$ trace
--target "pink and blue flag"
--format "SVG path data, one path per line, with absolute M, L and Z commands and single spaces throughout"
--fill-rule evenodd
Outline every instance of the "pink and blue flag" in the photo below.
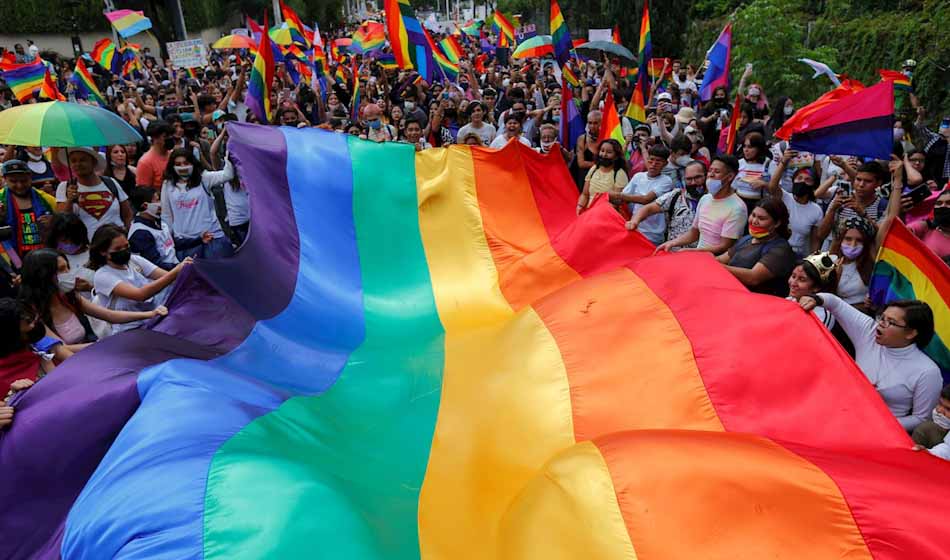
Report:
M 732 35 L 732 28 L 730 22 L 723 30 L 714 44 L 707 53 L 706 58 L 708 64 L 699 93 L 701 101 L 708 101 L 716 88 L 721 86 L 726 88 L 728 93 Z

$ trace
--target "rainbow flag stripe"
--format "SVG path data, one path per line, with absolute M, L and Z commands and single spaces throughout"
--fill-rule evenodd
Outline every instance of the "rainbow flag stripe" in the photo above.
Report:
M 603 115 L 599 136 L 599 140 L 612 139 L 616 140 L 620 143 L 621 147 L 626 143 L 623 134 L 621 121 L 611 91 L 607 91 L 604 102 Z
M 110 12 L 105 12 L 105 15 L 117 32 L 123 39 L 152 28 L 152 23 L 149 18 L 145 17 L 143 12 L 124 9 Z
M 121 75 L 125 61 L 122 53 L 117 50 L 116 46 L 111 39 L 105 38 L 96 42 L 92 51 L 89 53 L 93 60 L 106 70 L 117 76 Z
M 570 59 L 570 53 L 572 46 L 569 30 L 561 11 L 557 0 L 551 0 L 550 5 L 550 30 L 555 57 L 563 72 L 566 65 Z
M 85 350 L 25 394 L 16 407 L 22 423 L 0 438 L 0 494 L 17 504 L 43 487 L 49 497 L 32 505 L 28 522 L 13 507 L 0 511 L 0 530 L 18 538 L 0 540 L 0 557 L 20 559 L 41 551 L 72 557 L 265 558 L 311 557 L 384 559 L 591 558 L 754 558 L 897 560 L 941 557 L 950 532 L 941 513 L 950 499 L 949 464 L 910 450 L 911 441 L 857 368 L 823 327 L 790 301 L 751 294 L 706 254 L 651 256 L 652 245 L 624 229 L 622 219 L 604 199 L 577 217 L 577 190 L 557 151 L 543 156 L 515 141 L 500 151 L 459 146 L 416 153 L 410 145 L 370 142 L 322 130 L 230 125 L 230 149 L 255 211 L 248 240 L 233 260 L 197 262 L 180 278 L 169 316 L 152 328 L 124 333 Z M 270 270 L 267 283 L 245 280 L 264 265 Z M 779 333 L 748 345 L 749 331 Z
M 464 34 L 474 37 L 479 37 L 481 28 L 484 22 L 481 20 L 470 20 L 464 24 L 461 28 Z
M 365 54 L 383 48 L 385 44 L 385 25 L 375 22 L 364 22 L 352 36 L 352 45 L 360 52 Z
M 394 70 L 399 68 L 394 55 L 391 53 L 383 53 L 376 56 L 376 61 L 383 69 L 390 70 Z
M 43 91 L 48 70 L 40 58 L 36 58 L 32 63 L 18 64 L 5 61 L 0 62 L 0 71 L 7 85 L 19 102 L 23 103 L 32 97 L 35 93 Z
M 650 29 L 649 2 L 645 0 L 640 26 L 638 60 L 639 64 L 636 83 L 626 110 L 625 116 L 638 123 L 646 123 L 646 104 L 649 100 L 650 88 L 650 63 L 652 56 L 652 46 Z
M 71 81 L 75 88 L 77 97 L 94 101 L 104 107 L 108 105 L 104 97 L 96 85 L 94 79 L 82 59 L 78 57 Z
M 248 82 L 248 89 L 245 102 L 260 123 L 272 123 L 274 109 L 271 105 L 270 94 L 275 74 L 275 62 L 270 38 L 268 33 L 261 33 L 260 43 L 253 62 Z M 267 18 L 265 14 L 264 28 L 267 28 Z
M 920 240 L 899 220 L 895 220 L 887 234 L 878 254 L 869 288 L 870 297 L 875 306 L 882 307 L 892 301 L 904 299 L 917 299 L 925 302 L 932 308 L 935 324 L 935 335 L 924 351 L 940 366 L 946 381 L 950 384 L 950 302 L 950 270 L 943 261 Z

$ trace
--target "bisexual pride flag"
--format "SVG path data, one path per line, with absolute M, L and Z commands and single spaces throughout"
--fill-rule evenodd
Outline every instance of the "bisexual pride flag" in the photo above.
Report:
M 655 249 L 602 198 L 578 217 L 575 185 L 557 150 L 544 156 L 514 141 L 499 151 L 461 145 L 418 152 L 409 144 L 376 143 L 322 130 L 229 124 L 229 150 L 249 194 L 253 217 L 247 241 L 232 259 L 197 261 L 179 277 L 168 302 L 171 313 L 156 323 L 108 338 L 77 354 L 16 399 L 14 425 L 0 437 L 0 498 L 0 530 L 1 558 L 336 558 L 380 560 L 789 558 L 902 560 L 943 557 L 950 532 L 943 513 L 950 500 L 950 464 L 920 452 L 831 334 L 793 302 L 751 293 L 706 254 L 651 255 Z M 748 333 L 770 333 L 748 344 Z

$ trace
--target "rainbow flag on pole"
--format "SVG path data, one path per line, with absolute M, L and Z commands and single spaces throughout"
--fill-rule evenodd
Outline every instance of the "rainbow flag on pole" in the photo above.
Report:
M 543 156 L 516 141 L 497 151 L 459 145 L 416 152 L 410 144 L 371 142 L 328 131 L 231 123 L 229 149 L 256 216 L 242 251 L 226 261 L 198 260 L 181 275 L 168 303 L 171 312 L 156 325 L 125 332 L 76 354 L 14 402 L 19 423 L 0 437 L 0 492 L 6 504 L 30 504 L 28 521 L 19 508 L 0 508 L 0 545 L 0 557 L 274 559 L 313 557 L 376 560 L 775 559 L 927 560 L 945 557 L 950 465 L 918 451 L 871 385 L 823 327 L 791 301 L 752 294 L 707 255 L 687 253 L 651 257 L 654 248 L 603 200 L 577 216 L 577 190 L 558 150 Z M 771 333 L 748 345 L 749 332 Z
M 123 39 L 152 28 L 152 23 L 148 17 L 145 17 L 143 12 L 124 9 L 110 12 L 105 12 L 105 15 L 117 32 Z
M 706 54 L 706 59 L 708 63 L 699 92 L 701 101 L 708 101 L 717 87 L 729 88 L 729 73 L 731 57 L 732 31 L 731 23 L 728 23 L 720 34 L 716 41 Z
M 926 302 L 934 312 L 935 335 L 924 351 L 943 371 L 945 382 L 950 383 L 950 268 L 899 220 L 894 220 L 878 253 L 869 288 L 869 295 L 873 304 L 880 308 L 895 300 L 914 299 Z
M 913 88 L 911 80 L 903 72 L 881 69 L 878 71 L 882 81 L 889 81 L 893 82 L 895 90 L 910 92 L 913 92 Z
M 390 43 L 398 65 L 403 69 L 415 69 L 424 80 L 431 83 L 433 79 L 435 70 L 434 54 L 422 26 L 416 17 L 409 0 L 384 0 L 384 9 L 386 17 L 386 24 Z
M 70 82 L 74 85 L 77 98 L 91 100 L 104 107 L 108 105 L 104 97 L 96 85 L 93 77 L 86 66 L 81 57 L 77 59 L 74 72 Z
M 625 113 L 625 116 L 638 123 L 646 123 L 646 106 L 649 101 L 650 89 L 650 76 L 649 71 L 652 54 L 652 45 L 650 27 L 649 2 L 645 0 L 641 21 L 639 41 L 637 80 Z
M 498 35 L 498 47 L 512 47 L 516 46 L 515 34 L 513 25 L 500 11 L 496 9 L 493 15 L 493 29 Z
M 385 27 L 382 23 L 368 21 L 363 23 L 352 36 L 352 45 L 359 52 L 364 54 L 384 48 L 385 43 Z
M 92 59 L 102 67 L 117 76 L 121 76 L 125 62 L 123 54 L 117 48 L 111 39 L 103 38 L 95 43 L 93 50 L 89 53 Z
M 294 10 L 285 4 L 283 0 L 279 0 L 279 5 L 282 16 L 289 29 L 292 41 L 303 46 L 305 51 L 311 49 L 311 42 L 308 40 L 305 26 Z
M 0 62 L 0 71 L 7 85 L 19 102 L 23 103 L 38 92 L 42 93 L 47 82 L 46 77 L 49 71 L 38 56 L 33 62 L 21 64 L 12 63 L 5 59 Z
M 622 130 L 622 124 L 614 101 L 612 92 L 608 89 L 605 98 L 601 125 L 599 133 L 598 141 L 602 141 L 611 138 L 618 141 L 623 148 L 625 141 Z
M 260 43 L 253 63 L 248 81 L 248 89 L 245 102 L 260 123 L 272 123 L 274 109 L 271 105 L 270 94 L 275 74 L 275 64 L 269 33 L 261 33 Z M 265 12 L 264 28 L 267 29 L 267 17 Z
M 463 57 L 464 59 L 464 52 L 454 35 L 449 35 L 440 41 L 439 44 L 447 59 L 453 63 L 458 64 Z
M 563 72 L 569 62 L 572 45 L 570 33 L 568 27 L 558 4 L 557 0 L 551 0 L 550 5 L 550 31 L 555 58 Z

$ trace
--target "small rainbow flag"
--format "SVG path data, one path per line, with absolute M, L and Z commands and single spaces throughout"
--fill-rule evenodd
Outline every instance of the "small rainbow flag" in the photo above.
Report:
M 646 123 L 646 104 L 649 99 L 650 86 L 649 65 L 652 54 L 652 47 L 650 29 L 649 4 L 647 0 L 644 4 L 641 22 L 638 54 L 639 65 L 637 79 L 632 95 L 625 114 L 628 118 L 639 123 Z
M 433 57 L 442 72 L 442 77 L 453 82 L 457 81 L 460 70 L 459 65 L 451 61 L 434 41 L 428 31 L 424 29 L 425 34 L 429 47 L 433 53 Z
M 11 63 L 8 58 L 0 62 L 0 68 L 7 85 L 22 104 L 38 92 L 43 92 L 48 70 L 38 56 L 33 62 L 22 64 Z
M 382 23 L 368 21 L 363 23 L 352 36 L 352 45 L 357 51 L 365 54 L 383 48 L 385 44 L 385 27 Z
M 598 141 L 602 141 L 611 138 L 617 140 L 624 147 L 625 141 L 622 130 L 622 125 L 613 97 L 612 92 L 608 89 L 604 103 L 603 114 Z
M 337 64 L 334 73 L 334 78 L 337 83 L 342 84 L 346 84 L 346 75 L 342 64 Z
M 89 53 L 93 60 L 105 69 L 117 76 L 122 74 L 124 63 L 122 53 L 117 50 L 116 46 L 111 39 L 103 38 L 95 43 L 93 50 Z
M 514 30 L 514 26 L 500 11 L 496 9 L 493 16 L 493 28 L 498 35 L 498 46 L 503 47 L 512 47 L 516 45 Z
M 568 27 L 559 6 L 557 0 L 551 0 L 550 5 L 550 31 L 555 58 L 561 67 L 563 72 L 566 65 L 570 58 L 570 52 L 572 48 L 571 39 Z
M 438 43 L 446 57 L 453 63 L 458 64 L 463 57 L 464 59 L 464 52 L 461 46 L 455 37 L 451 35 L 447 36 Z
M 869 287 L 869 296 L 874 305 L 882 308 L 895 300 L 917 299 L 926 303 L 932 308 L 936 333 L 924 351 L 942 370 L 946 382 L 950 382 L 950 303 L 950 268 L 899 220 L 894 220 L 879 250 Z
M 248 83 L 248 89 L 245 102 L 260 123 L 271 123 L 273 115 L 273 107 L 271 107 L 270 95 L 275 73 L 275 65 L 269 33 L 261 33 L 260 44 L 252 66 Z M 264 28 L 267 28 L 267 16 L 265 11 Z
M 911 80 L 902 72 L 884 69 L 879 69 L 878 72 L 882 79 L 882 81 L 889 81 L 893 82 L 895 90 L 910 92 L 913 92 L 913 88 Z
M 107 106 L 107 102 L 96 85 L 93 77 L 86 66 L 81 57 L 77 59 L 74 72 L 71 81 L 75 88 L 77 98 L 83 99 L 92 100 L 104 107 Z
M 384 53 L 377 56 L 376 61 L 383 69 L 389 70 L 393 70 L 398 69 L 398 65 L 396 62 L 395 56 L 391 53 Z
M 124 9 L 109 12 L 105 12 L 105 15 L 117 32 L 123 39 L 152 28 L 152 23 L 148 17 L 145 17 L 143 12 Z
M 281 0 L 278 1 L 282 16 L 290 31 L 291 38 L 293 42 L 304 46 L 305 50 L 310 48 L 311 44 L 307 37 L 306 29 L 302 22 L 294 10 L 288 6 Z

